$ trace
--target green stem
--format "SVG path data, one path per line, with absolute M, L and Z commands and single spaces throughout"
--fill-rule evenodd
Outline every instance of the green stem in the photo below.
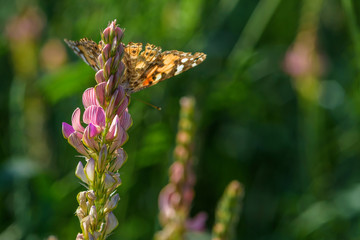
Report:
M 347 18 L 347 22 L 350 35 L 351 38 L 354 45 L 355 54 L 355 58 L 354 65 L 355 63 L 357 73 L 356 74 L 356 78 L 354 82 L 356 88 L 354 88 L 356 93 L 358 94 L 358 90 L 360 86 L 360 33 L 358 29 L 357 24 L 356 16 L 354 10 L 353 4 L 351 0 L 341 0 L 342 5 L 345 13 L 345 17 Z
M 281 1 L 282 0 L 261 0 L 256 7 L 244 28 L 244 29 L 235 45 L 228 58 L 228 65 L 236 64 L 238 68 L 240 60 L 240 64 L 244 64 L 246 62 L 254 47 L 258 42 L 265 28 L 274 14 Z

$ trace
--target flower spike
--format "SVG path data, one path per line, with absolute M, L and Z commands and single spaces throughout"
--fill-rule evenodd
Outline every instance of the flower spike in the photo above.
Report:
M 117 227 L 118 222 L 112 211 L 116 208 L 120 199 L 119 194 L 115 193 L 117 187 L 121 185 L 120 175 L 117 171 L 121 168 L 128 156 L 121 147 L 128 138 L 126 131 L 130 126 L 132 122 L 131 117 L 127 110 L 129 103 L 129 96 L 120 85 L 125 67 L 122 61 L 124 50 L 122 42 L 123 30 L 116 25 L 116 21 L 114 21 L 102 32 L 101 51 L 97 58 L 99 67 L 92 66 L 97 70 L 95 77 L 97 86 L 86 89 L 83 94 L 82 99 L 85 111 L 82 116 L 83 123 L 87 125 L 84 128 L 81 123 L 81 112 L 80 108 L 76 108 L 72 116 L 71 121 L 72 125 L 65 123 L 62 124 L 62 131 L 64 136 L 73 147 L 81 154 L 85 156 L 86 161 L 85 168 L 81 161 L 77 164 L 75 174 L 83 183 L 87 185 L 88 190 L 78 194 L 79 207 L 75 212 L 80 221 L 82 232 L 77 235 L 76 239 L 82 240 L 87 240 L 94 239 L 103 240 Z

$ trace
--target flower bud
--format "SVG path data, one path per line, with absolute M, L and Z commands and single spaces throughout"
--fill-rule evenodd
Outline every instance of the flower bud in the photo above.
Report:
M 75 132 L 71 134 L 68 139 L 69 144 L 73 146 L 79 153 L 87 157 L 90 157 L 85 148 L 83 144 L 79 138 L 76 134 Z
M 183 201 L 183 205 L 184 205 L 188 208 L 190 208 L 190 206 L 192 202 L 195 195 L 195 193 L 192 186 L 185 186 L 183 189 L 183 194 L 182 192 L 183 196 L 182 197 Z
M 104 67 L 104 61 L 103 56 L 104 55 L 100 54 L 97 59 L 98 61 L 99 67 L 102 68 Z
M 88 179 L 87 180 L 86 176 L 84 172 L 84 168 L 83 165 L 81 161 L 80 160 L 76 168 L 75 174 L 78 178 L 84 182 L 84 183 L 89 184 Z
M 105 63 L 103 68 L 104 70 L 104 75 L 105 79 L 108 79 L 111 75 L 111 66 L 112 58 L 110 57 L 111 58 L 107 59 Z
M 117 70 L 119 66 L 121 61 L 122 55 L 119 51 L 116 51 L 114 59 L 112 63 L 112 70 L 113 72 L 117 71 Z
M 126 95 L 126 93 L 124 89 L 120 86 L 119 86 L 115 89 L 117 89 L 116 98 L 116 108 L 118 108 L 123 102 L 126 98 L 129 98 Z M 127 105 L 129 102 L 130 101 L 127 101 Z M 115 96 L 115 93 L 114 94 Z
M 175 162 L 171 165 L 170 170 L 170 181 L 173 183 L 178 184 L 184 179 L 185 175 L 184 175 L 185 173 L 183 164 L 179 162 Z
M 82 208 L 80 207 L 78 207 L 76 211 L 76 215 L 77 215 L 80 221 L 86 216 L 86 214 Z
M 98 169 L 100 172 L 104 172 L 102 171 L 104 170 L 107 158 L 107 147 L 105 143 L 101 148 L 99 153 L 98 164 Z
M 94 236 L 90 233 L 88 233 L 88 239 L 91 240 L 95 240 Z
M 84 240 L 84 238 L 83 234 L 78 233 L 76 239 L 77 240 Z
M 104 43 L 108 43 L 110 40 L 110 28 L 108 25 L 108 27 L 104 29 L 103 33 L 101 35 L 102 40 Z
M 104 75 L 103 69 L 100 69 L 95 75 L 95 79 L 98 84 L 106 81 Z
M 94 181 L 95 175 L 95 163 L 94 159 L 90 158 L 87 163 L 85 167 L 85 172 L 86 176 L 90 183 L 92 183 Z
M 112 96 L 110 100 L 109 104 L 106 110 L 106 114 L 110 119 L 112 118 L 115 113 L 116 115 L 116 103 L 117 89 Z
M 116 181 L 112 176 L 107 173 L 105 173 L 105 178 L 104 182 L 105 184 L 105 188 L 108 189 L 112 187 L 116 182 Z
M 89 190 L 86 192 L 86 196 L 89 201 L 93 201 L 97 199 L 96 198 L 94 190 Z
M 111 233 L 118 225 L 118 221 L 115 216 L 112 212 L 111 212 L 106 215 L 106 227 L 105 234 L 107 235 Z
M 111 211 L 116 208 L 117 205 L 120 199 L 119 194 L 114 194 L 116 195 L 112 196 L 110 200 L 107 200 L 107 201 L 104 208 L 104 213 L 107 213 Z
M 132 120 L 131 116 L 128 112 L 127 108 L 122 114 L 120 118 L 120 122 L 122 127 L 127 131 L 130 127 L 132 124 Z
M 119 148 L 125 143 L 128 138 L 128 135 L 126 131 L 118 124 L 117 129 L 117 133 L 114 139 L 113 140 L 112 144 L 110 145 L 109 152 L 112 152 Z
M 111 95 L 112 95 L 110 102 L 108 106 L 106 114 L 108 115 L 111 119 L 113 115 L 118 113 L 118 109 L 121 107 L 122 108 L 127 107 L 128 103 L 127 99 L 126 94 L 123 88 L 119 86 L 119 87 L 115 89 Z M 110 84 L 110 80 L 109 78 L 108 84 Z M 113 76 L 114 75 L 110 76 L 113 77 Z M 113 78 L 110 79 L 113 80 Z M 110 90 L 110 85 L 109 88 Z
M 115 183 L 109 188 L 108 189 L 107 193 L 109 194 L 113 192 L 117 187 L 121 185 L 122 182 L 120 178 L 120 174 L 118 173 L 116 173 L 112 176 L 115 181 Z
M 114 56 L 120 43 L 115 37 L 112 41 L 111 46 L 111 56 Z
M 114 95 L 115 94 L 114 91 L 115 82 L 114 79 L 114 75 L 111 75 L 108 80 L 105 88 L 105 95 L 106 99 L 108 99 Z
M 91 206 L 89 213 L 90 218 L 90 222 L 92 226 L 96 226 L 97 218 L 97 213 L 95 205 Z
M 189 157 L 189 153 L 190 154 L 188 150 L 185 146 L 181 145 L 177 145 L 175 149 L 174 150 L 174 156 L 177 161 L 182 161 L 182 162 L 186 161 Z
M 119 42 L 122 40 L 123 36 L 123 30 L 121 28 L 117 27 L 115 29 L 115 36 Z
M 114 77 L 115 75 L 114 79 L 115 77 L 115 87 L 119 87 L 122 80 L 122 78 L 121 78 L 124 72 L 125 68 L 125 66 L 123 62 L 120 62 L 119 67 L 118 65 L 117 72 L 116 70 Z
M 117 53 L 119 53 L 121 58 L 122 58 L 125 51 L 124 50 L 124 44 L 119 44 L 119 45 L 117 49 Z M 122 40 L 118 41 L 121 42 L 121 41 Z
M 100 106 L 104 108 L 106 107 L 105 104 L 106 104 L 105 97 L 105 92 L 106 82 L 103 82 L 96 85 L 95 90 L 97 99 Z
M 115 41 L 114 40 L 116 25 L 116 20 L 112 21 L 109 25 L 110 31 L 109 42 Z
M 87 210 L 86 197 L 86 191 L 84 191 L 80 192 L 77 196 L 77 200 L 79 204 L 80 207 L 85 214 L 86 214 Z
M 98 240 L 101 235 L 101 233 L 96 231 L 94 231 L 93 234 L 95 240 L 96 240 L 97 238 Z
M 84 217 L 81 221 L 81 225 L 82 231 L 84 235 L 85 239 L 88 239 L 90 227 L 91 227 L 90 223 L 90 219 L 89 216 Z
M 118 171 L 120 169 L 127 159 L 127 155 L 125 151 L 121 148 L 118 148 L 115 153 L 116 154 L 116 158 L 110 169 L 114 172 Z
M 177 141 L 178 144 L 187 145 L 189 145 L 191 143 L 192 139 L 191 140 L 192 136 L 188 131 L 183 130 L 179 130 L 176 137 Z
M 82 201 L 85 201 L 86 203 L 86 191 L 82 191 L 78 193 L 77 196 L 77 200 L 80 205 L 81 200 Z
M 110 57 L 111 48 L 111 44 L 106 44 L 102 51 L 102 53 L 103 59 L 108 60 Z
M 117 114 L 119 117 L 122 116 L 123 113 L 127 108 L 129 104 L 129 97 L 127 96 L 125 96 L 117 110 Z M 131 123 L 130 124 L 131 126 Z

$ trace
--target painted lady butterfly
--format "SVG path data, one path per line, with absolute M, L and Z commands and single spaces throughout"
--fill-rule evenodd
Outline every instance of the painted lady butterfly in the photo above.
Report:
M 179 74 L 202 63 L 206 58 L 206 54 L 200 52 L 192 53 L 174 50 L 162 52 L 160 47 L 147 43 L 144 50 L 142 48 L 142 43 L 136 43 L 130 42 L 128 45 L 124 46 L 124 50 L 123 62 L 125 66 L 125 70 L 121 86 L 129 93 L 133 93 L 156 84 L 162 81 Z M 84 38 L 79 41 L 65 40 L 69 47 L 89 65 L 98 72 L 99 68 L 97 61 L 97 58 L 101 52 L 101 45 L 89 39 Z

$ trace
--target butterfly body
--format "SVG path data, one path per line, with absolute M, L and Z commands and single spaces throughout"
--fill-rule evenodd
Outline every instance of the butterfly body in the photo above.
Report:
M 198 52 L 194 53 L 183 52 L 175 50 L 167 51 L 162 52 L 161 48 L 149 43 L 146 45 L 144 51 L 142 44 L 131 42 L 124 47 L 124 53 L 122 61 L 125 66 L 125 70 L 121 85 L 129 94 L 138 91 L 156 84 L 171 77 L 179 74 L 198 65 L 206 59 L 206 54 Z M 69 47 L 89 65 L 97 72 L 100 68 L 97 60 L 101 52 L 101 45 L 89 39 L 84 38 L 79 41 L 65 40 Z

